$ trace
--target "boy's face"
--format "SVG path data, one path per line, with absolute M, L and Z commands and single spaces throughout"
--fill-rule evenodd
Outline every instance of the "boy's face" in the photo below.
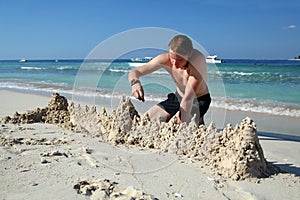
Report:
M 186 55 L 181 55 L 177 54 L 172 50 L 170 48 L 169 53 L 169 57 L 171 62 L 174 67 L 179 68 L 185 68 L 185 66 L 188 60 L 188 56 Z

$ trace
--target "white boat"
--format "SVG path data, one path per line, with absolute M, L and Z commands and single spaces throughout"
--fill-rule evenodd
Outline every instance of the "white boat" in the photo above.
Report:
M 28 62 L 28 60 L 26 59 L 20 59 L 19 62 Z
M 222 60 L 215 59 L 217 58 L 217 55 L 212 55 L 214 56 L 207 56 L 206 59 L 206 63 L 222 63 Z
M 138 58 L 131 58 L 131 61 L 133 62 L 129 62 L 129 66 L 134 67 L 138 67 L 148 62 L 152 59 L 152 57 L 148 57 L 140 58 L 136 57 Z
M 287 60 L 294 61 L 300 61 L 300 55 L 297 57 L 295 57 Z
M 136 57 L 138 58 L 131 58 L 131 61 L 134 62 L 147 62 L 151 60 L 153 58 L 151 57 L 146 57 L 142 58 Z

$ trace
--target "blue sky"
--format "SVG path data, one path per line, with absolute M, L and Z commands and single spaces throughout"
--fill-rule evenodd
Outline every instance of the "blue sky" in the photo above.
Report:
M 0 0 L 0 59 L 18 59 L 22 58 L 37 59 L 85 58 L 97 45 L 111 36 L 130 29 L 145 27 L 158 27 L 171 29 L 186 34 L 198 42 L 211 54 L 216 54 L 221 58 L 286 59 L 300 55 L 300 0 L 251 0 L 167 0 L 77 0 L 43 0 Z

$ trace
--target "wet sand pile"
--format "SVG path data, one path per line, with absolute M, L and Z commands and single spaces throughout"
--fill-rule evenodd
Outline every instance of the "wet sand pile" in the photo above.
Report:
M 102 136 L 101 127 L 99 123 L 99 116 L 96 110 L 96 107 L 94 106 L 90 108 L 86 105 L 83 109 L 79 104 L 76 108 L 72 102 L 68 108 L 70 115 L 70 121 L 69 126 L 68 128 L 75 132 L 87 133 L 92 135 L 95 136 L 101 137 Z
M 109 142 L 116 144 L 134 145 L 139 147 L 160 149 L 164 151 L 186 156 L 195 160 L 202 160 L 217 174 L 235 180 L 243 180 L 247 178 L 255 178 L 266 177 L 279 171 L 275 167 L 268 164 L 264 156 L 263 151 L 260 145 L 256 131 L 256 126 L 252 119 L 246 118 L 239 124 L 237 124 L 234 128 L 230 125 L 219 132 L 213 123 L 207 127 L 203 126 L 197 127 L 195 122 L 179 124 L 176 123 L 176 117 L 172 118 L 168 123 L 158 121 L 154 122 L 150 121 L 148 116 L 139 117 L 130 100 L 123 98 L 117 110 L 110 115 L 105 112 L 99 115 L 99 122 L 102 128 L 102 132 Z
M 68 109 L 68 102 L 66 98 L 62 96 L 61 96 L 57 93 L 53 93 L 47 107 L 43 108 L 38 108 L 32 111 L 28 111 L 24 114 L 20 114 L 17 112 L 11 117 L 7 116 L 2 119 L 3 124 L 4 123 L 11 123 L 15 124 L 22 123 L 39 123 L 60 124 L 65 124 L 70 121 L 70 115 Z
M 141 148 L 152 148 L 167 152 L 171 152 L 180 155 L 185 156 L 194 160 L 200 160 L 207 164 L 217 175 L 235 180 L 243 180 L 249 178 L 255 178 L 266 177 L 279 171 L 280 170 L 268 163 L 264 157 L 256 132 L 256 125 L 250 118 L 246 118 L 239 124 L 233 127 L 229 125 L 219 132 L 213 123 L 206 127 L 202 125 L 198 127 L 193 121 L 187 125 L 186 123 L 181 124 L 177 124 L 174 116 L 168 123 L 157 121 L 150 121 L 147 115 L 140 117 L 138 113 L 129 99 L 122 98 L 118 108 L 110 114 L 106 112 L 105 108 L 98 114 L 95 107 L 89 108 L 75 107 L 73 103 L 67 108 L 58 94 L 54 94 L 46 109 L 48 114 L 44 118 L 53 120 L 49 120 L 35 121 L 37 122 L 54 123 L 63 124 L 76 132 L 90 133 L 93 136 L 100 137 L 102 141 L 107 141 L 115 145 L 137 146 Z M 13 123 L 27 123 L 29 122 L 14 117 L 7 120 L 9 117 L 4 118 L 4 122 Z M 22 115 L 28 116 L 28 112 Z M 39 116 L 39 111 L 35 113 Z
M 151 195 L 144 194 L 143 192 L 134 188 L 130 186 L 125 189 L 117 187 L 117 183 L 116 182 L 112 182 L 107 179 L 103 179 L 105 180 L 95 181 L 81 181 L 75 185 L 74 184 L 74 189 L 76 189 L 78 194 L 84 195 L 86 196 L 90 196 L 90 199 L 116 199 L 114 200 L 121 199 L 126 199 L 145 200 L 155 200 L 158 198 L 155 198 Z
M 0 139 L 0 146 L 3 146 L 12 147 L 15 145 L 52 145 L 56 145 L 69 144 L 65 141 L 60 139 L 56 139 L 48 140 L 45 138 L 35 139 L 37 138 L 25 138 L 21 137 L 15 138 L 9 138 L 3 137 L 1 134 Z

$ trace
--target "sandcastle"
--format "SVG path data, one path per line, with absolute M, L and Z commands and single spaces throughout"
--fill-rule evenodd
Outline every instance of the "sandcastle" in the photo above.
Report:
M 213 123 L 206 127 L 202 125 L 198 127 L 195 122 L 178 124 L 174 117 L 168 122 L 154 121 L 150 121 L 148 115 L 140 116 L 134 107 L 129 98 L 123 97 L 120 102 L 119 107 L 110 114 L 108 114 L 104 107 L 100 113 L 96 112 L 96 107 L 87 107 L 82 108 L 73 104 L 68 105 L 67 99 L 54 92 L 47 107 L 42 109 L 38 108 L 33 111 L 29 111 L 23 114 L 16 114 L 12 117 L 6 117 L 1 120 L 5 123 L 34 123 L 39 122 L 57 124 L 61 126 L 66 127 L 76 132 L 82 132 L 99 137 L 102 141 L 117 145 L 135 146 L 141 148 L 149 148 L 156 149 L 160 151 L 169 152 L 196 160 L 200 160 L 210 167 L 214 173 L 223 177 L 235 180 L 242 180 L 250 178 L 261 178 L 279 172 L 279 169 L 266 161 L 258 139 L 256 126 L 253 120 L 249 118 L 244 119 L 234 127 L 228 125 L 222 130 L 218 130 Z

